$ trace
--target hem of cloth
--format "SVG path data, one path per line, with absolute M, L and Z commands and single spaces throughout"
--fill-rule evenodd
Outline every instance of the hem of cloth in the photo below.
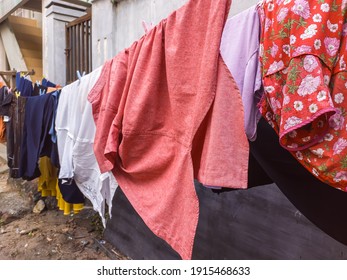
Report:
M 305 145 L 297 147 L 290 147 L 286 145 L 283 144 L 282 138 L 287 134 L 295 130 L 299 129 L 315 120 L 317 118 L 323 115 L 331 112 L 332 113 L 337 113 L 338 109 L 334 108 L 326 108 L 317 113 L 313 115 L 310 119 L 306 120 L 298 125 L 296 125 L 285 131 L 279 133 L 279 139 L 280 145 L 284 148 L 289 151 L 298 151 L 306 149 L 314 145 L 322 139 L 326 133 L 327 133 L 328 129 L 324 130 L 320 135 Z

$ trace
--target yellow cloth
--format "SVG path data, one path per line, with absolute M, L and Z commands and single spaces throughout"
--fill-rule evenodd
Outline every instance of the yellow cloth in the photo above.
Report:
M 54 167 L 48 157 L 41 157 L 39 163 L 39 167 L 41 174 L 39 178 L 38 189 L 41 193 L 42 197 L 52 196 L 56 197 L 57 201 L 57 205 L 60 210 L 64 211 L 64 215 L 76 214 L 80 212 L 83 208 L 85 204 L 73 204 L 66 202 L 63 198 L 58 185 L 57 168 Z

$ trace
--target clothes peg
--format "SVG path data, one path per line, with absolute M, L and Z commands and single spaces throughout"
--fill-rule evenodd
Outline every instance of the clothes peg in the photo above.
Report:
M 146 34 L 153 28 L 153 24 L 152 22 L 149 24 L 148 25 L 144 19 L 142 22 L 142 25 Z
M 80 83 L 82 77 L 84 76 L 86 72 L 84 70 L 81 76 L 81 74 L 79 70 L 77 70 L 77 76 L 79 80 Z
M 40 87 L 39 92 L 39 94 L 40 96 L 46 94 L 46 90 L 45 89 L 41 89 Z
M 79 80 L 81 80 L 81 76 L 82 77 L 80 72 L 81 71 L 77 70 L 77 76 Z

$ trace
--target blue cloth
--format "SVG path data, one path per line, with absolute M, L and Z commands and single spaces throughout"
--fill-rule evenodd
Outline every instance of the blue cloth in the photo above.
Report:
M 55 122 L 57 109 L 61 90 L 59 90 L 54 92 L 53 91 L 52 96 L 54 100 L 53 115 L 53 117 L 51 127 L 49 131 L 50 136 L 51 134 L 51 139 L 53 143 L 57 143 L 57 139 L 55 127 Z
M 26 99 L 25 114 L 23 132 L 23 136 L 21 144 L 20 162 L 19 171 L 20 177 L 26 180 L 33 180 L 41 175 L 38 163 L 40 157 L 47 156 L 51 158 L 52 163 L 56 166 L 58 156 L 57 152 L 57 148 L 51 140 L 49 133 L 50 128 L 52 123 L 54 103 L 54 99 L 52 93 L 43 95 L 30 97 Z
M 84 196 L 73 179 L 69 179 L 67 180 L 63 179 L 59 179 L 58 181 L 58 185 L 63 198 L 66 202 L 76 204 L 83 203 L 85 202 L 85 198 Z
M 21 77 L 21 76 L 20 72 L 17 72 L 16 77 L 16 84 L 17 90 L 20 94 L 20 95 L 24 97 L 28 97 L 33 96 L 34 90 L 33 85 L 31 81 L 25 77 Z
M 51 87 L 55 88 L 56 86 L 57 85 L 51 82 L 45 78 L 44 79 L 43 77 L 42 82 L 41 84 L 46 87 Z

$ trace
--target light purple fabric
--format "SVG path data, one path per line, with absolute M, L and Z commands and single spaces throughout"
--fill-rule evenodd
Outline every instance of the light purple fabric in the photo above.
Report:
M 260 21 L 256 5 L 252 7 L 234 16 L 228 20 L 224 28 L 220 48 L 222 57 L 234 78 L 240 90 L 244 107 L 244 123 L 247 136 L 250 141 L 256 140 L 256 127 L 261 115 L 257 107 L 257 105 L 263 93 L 262 86 L 259 58 Z

